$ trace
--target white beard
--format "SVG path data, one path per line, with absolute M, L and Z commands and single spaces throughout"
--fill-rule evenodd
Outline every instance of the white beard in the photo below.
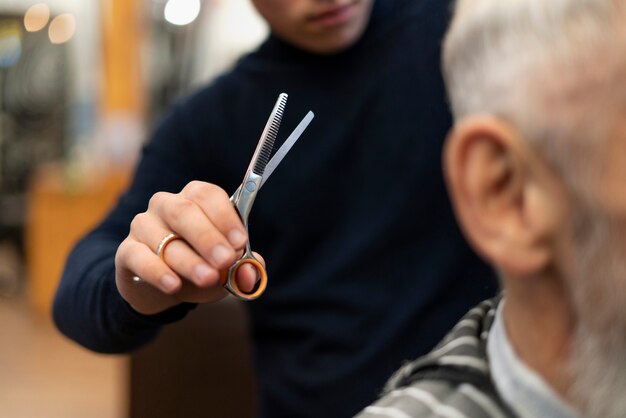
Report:
M 571 279 L 571 295 L 575 312 L 577 316 L 577 326 L 569 363 L 572 380 L 572 384 L 567 398 L 586 418 L 626 418 L 626 256 L 623 252 L 626 247 L 626 238 L 616 231 L 615 224 L 607 216 L 594 210 L 580 210 L 574 218 L 574 226 L 578 233 L 576 239 L 575 260 L 577 267 Z

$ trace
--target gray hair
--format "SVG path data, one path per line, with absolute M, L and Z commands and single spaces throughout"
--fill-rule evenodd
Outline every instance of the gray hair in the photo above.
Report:
M 492 114 L 510 122 L 567 181 L 568 173 L 588 168 L 591 157 L 599 152 L 598 139 L 603 137 L 614 121 L 605 118 L 618 115 L 617 105 L 626 104 L 626 23 L 625 12 L 626 0 L 457 0 L 454 17 L 444 42 L 443 53 L 443 70 L 452 110 L 456 120 L 475 114 Z

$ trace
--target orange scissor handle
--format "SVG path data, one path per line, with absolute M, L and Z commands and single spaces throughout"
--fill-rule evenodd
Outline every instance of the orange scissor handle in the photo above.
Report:
M 245 255 L 241 259 L 237 260 L 229 269 L 227 273 L 223 274 L 220 279 L 223 286 L 227 291 L 237 298 L 243 300 L 253 300 L 259 297 L 265 290 L 267 286 L 267 273 L 264 266 L 255 258 L 250 255 Z M 258 280 L 252 292 L 248 293 L 241 290 L 237 284 L 235 277 L 238 270 L 241 267 L 246 264 L 250 264 L 258 271 Z

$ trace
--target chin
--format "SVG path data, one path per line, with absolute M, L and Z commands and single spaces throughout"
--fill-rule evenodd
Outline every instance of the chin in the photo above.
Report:
M 362 31 L 357 31 L 353 30 L 328 36 L 316 39 L 317 40 L 299 46 L 311 52 L 322 55 L 331 55 L 340 53 L 348 49 L 356 43 L 360 38 L 362 34 Z

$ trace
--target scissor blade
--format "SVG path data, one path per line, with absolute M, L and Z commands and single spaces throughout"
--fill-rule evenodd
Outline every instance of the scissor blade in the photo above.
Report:
M 286 140 L 276 152 L 265 167 L 263 176 L 260 187 L 265 183 L 272 173 L 299 138 L 314 117 L 313 112 L 309 111 L 307 114 Z
M 267 122 L 251 161 L 250 170 L 259 176 L 263 176 L 265 168 L 269 161 L 270 157 L 282 118 L 287 101 L 288 95 L 284 93 L 281 93 L 278 98 Z

